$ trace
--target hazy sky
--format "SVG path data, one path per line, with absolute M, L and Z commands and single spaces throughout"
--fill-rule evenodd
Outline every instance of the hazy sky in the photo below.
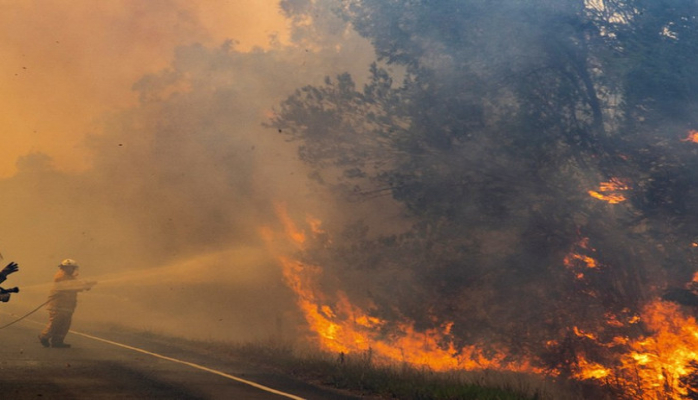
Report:
M 211 45 L 230 39 L 237 41 L 240 51 L 267 45 L 271 36 L 277 36 L 282 42 L 287 35 L 285 18 L 278 11 L 278 0 L 113 0 L 107 1 L 75 0 L 0 0 L 0 49 L 3 61 L 0 65 L 0 97 L 2 104 L 0 127 L 3 141 L 0 156 L 0 178 L 14 174 L 16 157 L 32 152 L 43 152 L 50 155 L 58 168 L 66 170 L 82 170 L 90 162 L 81 144 L 85 134 L 99 129 L 95 121 L 107 112 L 136 104 L 136 94 L 131 90 L 132 84 L 145 74 L 157 71 L 168 66 L 176 46 L 196 42 Z

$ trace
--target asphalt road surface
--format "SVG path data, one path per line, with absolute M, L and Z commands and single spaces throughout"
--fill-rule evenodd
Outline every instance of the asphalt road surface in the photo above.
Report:
M 27 319 L 0 331 L 2 342 L 0 349 L 0 399 L 22 400 L 27 399 L 93 399 L 215 399 L 270 400 L 293 399 L 337 399 L 348 400 L 357 398 L 319 389 L 312 385 L 250 366 L 241 361 L 226 361 L 131 334 L 106 331 L 99 332 L 71 331 L 65 341 L 73 346 L 69 349 L 43 348 L 36 337 L 42 326 Z M 9 320 L 5 314 L 0 320 Z

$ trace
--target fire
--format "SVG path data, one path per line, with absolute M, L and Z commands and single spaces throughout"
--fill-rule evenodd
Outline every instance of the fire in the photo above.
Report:
M 583 271 L 590 269 L 595 269 L 599 267 L 598 261 L 589 255 L 582 253 L 592 253 L 596 251 L 589 246 L 588 238 L 583 238 L 577 242 L 563 260 L 564 265 L 575 274 L 577 279 L 583 279 L 585 276 Z
M 308 326 L 308 339 L 323 350 L 340 354 L 369 355 L 372 362 L 403 363 L 428 368 L 435 371 L 491 369 L 532 373 L 556 377 L 562 374 L 561 370 L 541 368 L 542 362 L 532 356 L 523 361 L 512 362 L 504 345 L 494 350 L 478 345 L 458 346 L 452 331 L 454 323 L 440 320 L 433 315 L 433 328 L 419 330 L 415 328 L 415 323 L 409 320 L 389 321 L 380 317 L 375 305 L 367 303 L 360 306 L 353 304 L 348 294 L 340 289 L 330 291 L 322 287 L 324 271 L 322 267 L 309 264 L 288 256 L 279 256 L 286 282 L 296 295 L 297 304 Z M 580 343 L 571 360 L 570 373 L 572 378 L 582 381 L 595 382 L 629 398 L 652 400 L 658 399 L 675 400 L 685 398 L 689 392 L 685 382 L 687 377 L 698 376 L 698 364 L 691 364 L 698 359 L 698 322 L 683 306 L 657 299 L 648 303 L 639 313 L 626 308 L 615 313 L 608 312 L 595 328 L 593 321 L 583 327 L 571 326 L 566 331 Z M 280 206 L 277 210 L 285 232 L 284 240 L 292 240 L 297 250 L 303 250 L 315 236 L 327 235 L 318 219 L 307 218 L 308 233 L 298 229 L 286 212 L 285 208 Z M 595 252 L 587 239 L 581 239 L 573 247 L 565 260 L 566 267 L 578 274 L 605 267 L 594 258 Z M 553 349 L 562 344 L 562 336 L 542 341 L 541 346 Z M 275 240 L 269 228 L 262 233 L 270 241 Z M 596 348 L 595 352 L 585 353 L 591 348 Z
M 529 362 L 507 362 L 505 349 L 494 352 L 486 352 L 475 346 L 457 347 L 451 335 L 452 322 L 444 321 L 435 328 L 419 331 L 415 329 L 413 322 L 407 320 L 390 323 L 365 311 L 371 309 L 371 304 L 365 309 L 352 304 L 344 291 L 336 290 L 331 296 L 325 295 L 319 286 L 323 271 L 321 267 L 312 265 L 281 255 L 279 259 L 286 282 L 296 295 L 297 303 L 305 318 L 311 334 L 311 340 L 315 341 L 321 349 L 332 352 L 348 354 L 370 354 L 375 362 L 395 362 L 427 367 L 436 371 L 463 369 L 469 370 L 493 368 L 512 371 L 542 373 L 542 369 L 533 367 Z M 305 232 L 298 230 L 283 206 L 278 206 L 276 211 L 288 237 L 301 249 L 308 238 Z M 309 217 L 307 221 L 313 235 L 324 234 L 319 220 Z M 272 239 L 268 229 L 261 229 L 263 236 L 268 240 Z
M 628 200 L 625 196 L 619 193 L 631 189 L 628 185 L 618 178 L 612 178 L 610 181 L 601 183 L 598 190 L 589 190 L 588 194 L 593 197 L 607 202 L 610 204 L 617 204 Z
M 688 391 L 681 380 L 696 371 L 690 368 L 690 363 L 698 359 L 698 326 L 695 317 L 687 315 L 681 310 L 680 306 L 673 303 L 657 300 L 646 305 L 640 316 L 628 320 L 627 324 L 643 323 L 646 334 L 634 340 L 624 337 L 616 337 L 609 343 L 596 343 L 618 350 L 618 357 L 609 366 L 587 361 L 582 353 L 578 357 L 576 378 L 583 380 L 598 380 L 602 384 L 612 386 L 633 398 L 642 399 L 665 399 L 676 400 L 686 398 Z M 581 331 L 575 327 L 574 331 L 577 336 L 594 341 L 598 340 L 597 335 Z M 614 324 L 618 322 L 614 317 Z
M 677 399 L 684 398 L 688 390 L 680 384 L 681 378 L 690 374 L 689 363 L 698 359 L 698 326 L 694 317 L 686 315 L 681 311 L 680 306 L 670 302 L 655 301 L 647 306 L 644 311 L 642 317 L 646 326 L 650 330 L 651 334 L 644 338 L 630 344 L 630 352 L 624 355 L 621 359 L 620 375 L 626 378 L 636 377 L 638 390 L 642 393 L 646 393 L 645 398 L 658 398 Z M 648 397 L 652 392 L 654 397 Z
M 378 361 L 406 363 L 419 366 L 427 366 L 436 371 L 495 368 L 531 372 L 539 372 L 526 363 L 519 365 L 505 365 L 505 352 L 487 355 L 475 347 L 457 348 L 449 337 L 452 323 L 446 322 L 439 327 L 420 332 L 416 331 L 412 322 L 401 322 L 387 334 L 384 329 L 388 324 L 385 320 L 370 315 L 360 308 L 350 303 L 346 294 L 338 289 L 335 300 L 331 302 L 323 296 L 316 295 L 317 282 L 322 271 L 319 267 L 309 266 L 295 260 L 281 258 L 285 278 L 298 297 L 298 304 L 306 320 L 320 347 L 324 350 L 339 353 L 369 353 Z
M 688 133 L 687 137 L 683 139 L 680 140 L 682 141 L 689 142 L 698 143 L 698 130 L 689 130 Z
M 579 357 L 577 363 L 577 365 L 580 371 L 578 372 L 577 377 L 582 380 L 587 380 L 591 379 L 598 380 L 602 380 L 606 378 L 613 373 L 611 370 L 597 363 L 590 362 L 582 357 Z

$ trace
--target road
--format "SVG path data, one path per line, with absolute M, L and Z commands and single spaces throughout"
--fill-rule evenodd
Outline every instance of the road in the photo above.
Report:
M 72 331 L 65 340 L 73 346 L 68 349 L 43 348 L 36 337 L 41 327 L 35 322 L 25 320 L 0 331 L 2 346 L 0 350 L 0 399 L 76 399 L 169 399 L 213 399 L 272 400 L 295 399 L 329 399 L 348 400 L 357 398 L 322 390 L 312 385 L 255 368 L 240 361 L 223 361 L 219 359 L 134 335 L 107 331 L 100 332 Z

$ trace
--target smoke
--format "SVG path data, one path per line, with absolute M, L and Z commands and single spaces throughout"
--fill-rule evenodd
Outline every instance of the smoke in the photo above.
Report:
M 473 343 L 520 366 L 525 359 L 565 375 L 579 373 L 587 361 L 614 367 L 625 343 L 653 333 L 639 322 L 645 305 L 657 300 L 667 284 L 686 284 L 693 272 L 694 222 L 686 202 L 692 198 L 695 157 L 679 138 L 692 120 L 693 92 L 686 90 L 687 101 L 673 100 L 655 88 L 663 79 L 680 80 L 666 68 L 654 68 L 655 57 L 647 56 L 647 70 L 623 70 L 630 57 L 615 54 L 630 50 L 639 41 L 671 53 L 678 61 L 687 55 L 680 47 L 691 41 L 678 40 L 669 47 L 648 22 L 648 36 L 639 35 L 624 43 L 627 26 L 606 15 L 606 21 L 581 3 L 509 2 L 487 5 L 481 2 L 446 3 L 341 1 L 345 16 L 370 39 L 382 60 L 407 66 L 406 80 L 396 85 L 391 74 L 374 66 L 364 88 L 346 74 L 300 89 L 283 102 L 273 124 L 302 145 L 299 156 L 314 169 L 313 177 L 349 197 L 388 192 L 417 223 L 401 233 L 375 235 L 376 222 L 368 218 L 305 241 L 305 253 L 286 269 L 300 275 L 295 288 L 308 303 L 307 319 L 316 326 L 325 347 L 339 351 L 380 343 L 394 350 L 401 338 L 426 341 L 434 331 L 440 349 L 456 348 L 448 360 L 464 365 Z M 307 17 L 311 2 L 286 1 L 285 6 Z M 589 195 L 600 191 L 623 199 L 612 203 Z M 640 19 L 648 14 L 623 4 Z M 387 355 L 396 361 L 409 359 L 403 355 Z M 414 351 L 418 360 L 426 344 Z M 411 327 L 423 335 L 410 336 Z M 674 15 L 668 21 L 686 18 Z
M 68 4 L 59 0 L 32 2 L 4 0 L 0 4 L 0 21 L 3 27 L 2 49 L 4 62 L 0 69 L 5 79 L 1 88 L 3 111 L 0 121 L 3 127 L 4 148 L 7 155 L 0 160 L 0 176 L 7 177 L 15 172 L 14 162 L 17 156 L 33 151 L 49 152 L 62 170 L 82 170 L 89 166 L 89 155 L 82 143 L 84 135 L 99 115 L 137 104 L 137 96 L 131 89 L 132 85 L 145 74 L 153 73 L 167 67 L 172 59 L 174 47 L 199 43 L 215 47 L 227 39 L 235 40 L 241 50 L 248 51 L 255 47 L 268 48 L 271 37 L 276 43 L 287 42 L 288 24 L 279 12 L 277 0 L 220 2 L 201 1 L 159 0 L 144 2 L 136 0 L 119 0 L 96 4 L 90 1 L 80 0 Z
M 265 43 L 258 37 L 242 45 L 238 41 L 218 39 L 226 22 L 219 15 L 233 6 L 212 7 L 208 4 L 174 1 L 99 4 L 92 21 L 85 6 L 66 9 L 58 3 L 46 2 L 42 18 L 32 16 L 32 23 L 61 37 L 51 38 L 51 45 L 62 46 L 84 40 L 83 46 L 61 51 L 62 67 L 77 77 L 49 86 L 51 90 L 68 91 L 74 98 L 66 104 L 62 117 L 49 123 L 37 117 L 37 125 L 57 124 L 52 133 L 36 136 L 37 145 L 16 160 L 14 174 L 0 181 L 2 231 L 0 238 L 4 259 L 18 261 L 21 270 L 5 284 L 22 288 L 5 309 L 19 313 L 45 300 L 56 265 L 64 258 L 75 258 L 81 266 L 81 278 L 98 280 L 96 288 L 81 295 L 75 322 L 94 321 L 128 325 L 196 337 L 239 339 L 291 333 L 298 322 L 292 294 L 284 284 L 279 265 L 259 235 L 262 226 L 279 226 L 273 207 L 282 202 L 298 210 L 315 210 L 320 217 L 328 208 L 328 197 L 309 185 L 307 168 L 297 160 L 294 146 L 284 141 L 276 130 L 264 126 L 276 105 L 301 85 L 321 82 L 324 77 L 351 69 L 361 77 L 374 55 L 368 43 L 349 31 L 334 32 L 334 41 L 313 42 L 311 33 L 297 34 L 295 43 L 286 40 L 283 29 L 263 32 L 267 44 L 254 47 L 248 43 Z M 49 71 L 52 51 L 43 47 L 30 55 L 33 68 Z M 26 102 L 61 108 L 42 91 Z M 83 162 L 65 162 L 64 146 L 54 149 L 52 142 L 72 142 L 69 153 Z M 7 5 L 23 17 L 28 11 L 18 4 Z M 105 14 L 110 14 L 107 31 L 99 30 Z M 262 11 L 259 2 L 251 2 L 248 11 Z M 9 28 L 20 35 L 24 30 L 14 24 Z M 88 132 L 84 113 L 93 119 Z M 278 16 L 272 19 L 280 24 L 291 24 Z M 80 31 L 69 26 L 84 22 Z M 66 132 L 79 126 L 81 134 Z
M 324 271 L 313 278 L 325 303 L 314 305 L 327 315 L 352 312 L 330 309 L 345 300 L 385 323 L 376 336 L 388 336 L 409 324 L 419 333 L 450 326 L 447 339 L 460 349 L 475 343 L 505 344 L 513 358 L 533 354 L 552 370 L 565 363 L 578 325 L 609 315 L 618 320 L 633 320 L 634 306 L 656 289 L 648 281 L 662 282 L 659 250 L 643 249 L 644 226 L 628 234 L 628 220 L 638 211 L 627 203 L 612 210 L 587 194 L 606 178 L 603 161 L 583 152 L 592 147 L 594 114 L 577 80 L 578 65 L 559 64 L 555 55 L 580 42 L 573 34 L 551 43 L 544 28 L 556 21 L 568 29 L 565 9 L 530 15 L 515 19 L 521 6 L 515 1 L 505 15 L 487 7 L 443 15 L 453 3 L 431 8 L 419 2 L 406 2 L 405 18 L 380 18 L 401 15 L 400 3 L 364 2 L 378 17 L 351 2 L 284 0 L 277 5 L 289 18 L 271 18 L 282 28 L 247 41 L 225 35 L 225 12 L 203 2 L 170 1 L 101 4 L 120 28 L 90 35 L 104 20 L 67 14 L 88 24 L 80 32 L 55 25 L 63 35 L 54 45 L 86 41 L 59 56 L 67 73 L 56 84 L 18 87 L 45 88 L 26 101 L 59 110 L 60 118 L 37 119 L 36 144 L 24 147 L 11 175 L 0 181 L 0 241 L 5 259 L 18 261 L 21 269 L 8 283 L 22 289 L 5 308 L 20 314 L 45 300 L 56 265 L 65 257 L 79 261 L 82 277 L 100 282 L 89 292 L 81 294 L 75 323 L 120 324 L 193 337 L 237 340 L 274 336 L 292 337 L 305 323 L 276 256 L 278 242 L 265 243 L 266 230 L 284 231 L 278 211 L 285 208 L 296 223 L 311 217 L 323 221 L 325 232 L 311 233 L 299 260 Z M 333 13 L 341 4 L 370 44 Z M 49 50 L 41 46 L 29 65 L 49 69 Z M 65 16 L 66 9 L 49 2 L 45 15 Z M 582 269 L 584 256 L 597 259 L 602 268 Z M 52 100 L 49 91 L 71 93 L 72 101 Z M 622 123 L 617 115 L 608 115 L 608 126 Z M 561 265 L 572 252 L 578 265 Z M 615 87 L 610 83 L 604 96 L 613 99 Z M 602 343 L 588 352 L 605 355 Z M 461 34 L 474 40 L 462 46 Z

